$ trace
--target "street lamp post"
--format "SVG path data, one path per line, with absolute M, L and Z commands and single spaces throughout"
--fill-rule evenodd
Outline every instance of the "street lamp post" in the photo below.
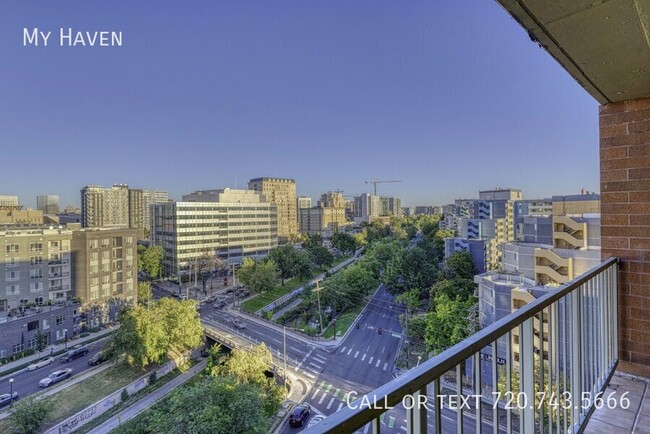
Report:
M 10 386 L 10 407 L 14 406 L 13 405 L 13 386 L 14 378 L 10 378 L 9 380 Z
M 64 331 L 64 338 L 65 344 L 64 349 L 67 350 L 68 335 L 67 331 L 68 333 L 67 329 L 62 330 Z
M 316 280 L 316 289 L 318 300 L 319 321 L 320 327 L 320 333 L 322 337 L 323 329 L 322 314 L 321 310 L 320 297 L 320 288 L 319 286 L 320 280 Z
M 416 367 L 419 366 L 420 361 L 421 361 L 422 356 L 420 355 L 418 355 L 417 361 L 418 359 Z

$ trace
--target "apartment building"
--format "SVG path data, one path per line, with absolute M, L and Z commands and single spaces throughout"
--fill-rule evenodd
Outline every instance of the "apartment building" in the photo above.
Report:
M 135 301 L 137 297 L 137 247 L 138 233 L 137 229 L 121 228 L 99 228 L 72 231 L 72 249 L 74 276 L 75 295 L 80 298 L 84 304 L 96 305 L 105 303 L 112 299 L 120 299 L 128 301 Z
M 9 310 L 32 304 L 45 304 L 49 301 L 57 302 L 69 300 L 73 295 L 73 289 L 71 283 L 71 245 L 72 231 L 66 228 L 5 226 L 0 229 L 0 248 L 4 254 L 0 258 L 0 275 L 4 280 L 3 290 L 0 294 L 0 311 L 6 314 Z
M 153 244 L 161 246 L 165 250 L 164 266 L 168 273 L 177 275 L 188 270 L 191 262 L 196 260 L 206 252 L 217 255 L 229 262 L 239 262 L 245 257 L 262 257 L 278 245 L 278 228 L 277 205 L 267 201 L 264 195 L 252 190 L 238 190 L 225 188 L 221 190 L 209 190 L 199 191 L 183 196 L 183 201 L 152 205 L 152 221 L 151 238 Z
M 0 207 L 18 207 L 19 205 L 19 200 L 17 195 L 0 195 Z
M 262 177 L 249 180 L 248 186 L 249 189 L 260 193 L 266 197 L 269 202 L 276 205 L 277 211 L 277 230 L 278 238 L 284 242 L 299 234 L 298 228 L 296 184 L 295 180 L 291 179 Z
M 311 197 L 303 196 L 299 196 L 297 199 L 297 210 L 311 208 L 312 206 L 312 199 Z

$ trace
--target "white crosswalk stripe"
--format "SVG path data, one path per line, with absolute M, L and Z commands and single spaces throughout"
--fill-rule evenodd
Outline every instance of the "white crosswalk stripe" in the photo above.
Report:
M 361 361 L 364 361 L 366 357 L 366 354 L 364 353 L 362 358 Z
M 318 355 L 314 355 L 313 358 L 317 361 L 321 363 L 325 363 L 327 360 L 327 359 L 323 357 Z
M 370 357 L 369 362 L 369 364 L 372 364 L 373 358 L 374 357 Z
M 355 356 L 354 354 L 354 358 L 358 358 L 357 357 L 359 353 L 359 351 L 356 351 Z
M 314 400 L 315 398 L 321 390 L 319 387 L 314 393 L 311 398 L 311 400 Z
M 341 402 L 338 407 L 337 411 L 341 410 L 342 406 L 343 408 L 344 403 L 342 402 Z
M 381 361 L 382 360 L 378 359 L 376 365 L 374 366 L 379 367 Z
M 322 404 L 322 403 L 327 395 L 327 393 L 323 393 L 323 394 L 320 399 L 318 403 L 318 404 Z
M 311 362 L 308 364 L 316 368 L 317 369 L 322 369 L 322 366 L 319 365 L 312 362 Z
M 335 399 L 336 398 L 331 398 L 330 402 L 329 403 L 326 408 L 328 410 L 330 409 Z
M 388 365 L 386 362 L 383 367 L 383 371 L 386 371 Z
M 345 345 L 341 351 L 341 353 L 344 353 L 347 347 Z
M 347 353 L 347 355 L 350 355 L 352 350 L 352 348 L 350 348 Z

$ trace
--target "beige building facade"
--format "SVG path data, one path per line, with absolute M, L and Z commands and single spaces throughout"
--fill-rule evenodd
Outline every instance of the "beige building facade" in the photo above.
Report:
M 248 188 L 258 192 L 266 196 L 267 200 L 277 206 L 278 238 L 285 242 L 291 238 L 298 235 L 297 196 L 296 182 L 292 179 L 262 177 L 260 178 L 251 179 L 248 184 Z

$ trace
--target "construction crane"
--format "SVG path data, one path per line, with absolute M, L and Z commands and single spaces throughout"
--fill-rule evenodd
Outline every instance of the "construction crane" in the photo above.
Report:
M 365 181 L 366 184 L 373 184 L 374 188 L 374 194 L 376 197 L 377 193 L 377 184 L 382 183 L 392 183 L 403 182 L 400 180 L 373 180 L 371 181 Z

